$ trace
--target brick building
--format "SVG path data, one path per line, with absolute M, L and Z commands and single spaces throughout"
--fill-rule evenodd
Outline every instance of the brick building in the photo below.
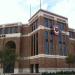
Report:
M 29 22 L 28 24 L 16 23 L 8 24 L 4 25 L 0 25 L 0 48 L 5 47 L 9 47 L 15 49 L 16 54 L 19 56 L 19 60 L 15 62 L 15 65 L 12 70 L 10 67 L 13 65 L 7 66 L 6 67 L 6 68 L 2 68 L 1 66 L 1 74 L 3 71 L 3 69 L 5 69 L 5 72 L 23 73 L 30 73 L 47 72 L 64 71 L 68 71 L 69 69 L 65 59 L 68 53 L 70 53 L 74 54 L 75 52 L 75 30 L 68 27 L 68 20 L 67 18 L 50 12 L 41 9 L 33 15 L 29 20 Z M 74 70 L 75 72 L 75 65 L 72 65 L 70 70 Z M 10 70 L 7 69 L 10 68 Z

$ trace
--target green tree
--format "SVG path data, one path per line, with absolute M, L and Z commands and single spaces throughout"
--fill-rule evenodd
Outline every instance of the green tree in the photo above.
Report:
M 14 66 L 16 59 L 16 54 L 14 50 L 9 48 L 3 48 L 0 52 L 0 62 L 3 68 L 7 65 L 11 65 L 10 64 Z M 4 73 L 5 75 L 5 70 Z
M 69 66 L 69 69 L 71 65 L 75 63 L 75 55 L 69 54 L 68 55 L 66 58 L 66 62 Z

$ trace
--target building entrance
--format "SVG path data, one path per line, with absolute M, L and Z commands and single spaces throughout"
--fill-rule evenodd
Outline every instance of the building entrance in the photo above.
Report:
M 30 67 L 30 72 L 33 73 L 39 73 L 39 64 L 31 64 Z

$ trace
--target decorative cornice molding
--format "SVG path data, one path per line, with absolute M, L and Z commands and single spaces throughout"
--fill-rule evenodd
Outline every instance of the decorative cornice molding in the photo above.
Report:
M 46 27 L 42 25 L 39 25 L 38 28 L 31 32 L 25 35 L 22 35 L 22 37 L 25 37 L 30 36 L 34 34 L 40 30 L 51 30 L 51 28 Z M 69 32 L 62 31 L 60 31 L 66 35 L 69 35 Z
M 69 38 L 69 40 L 71 40 L 75 41 L 75 38 Z
M 32 59 L 41 58 L 55 58 L 64 59 L 68 56 L 55 55 L 51 55 L 43 54 L 38 54 L 38 55 L 26 57 L 22 57 L 19 59 L 24 60 Z

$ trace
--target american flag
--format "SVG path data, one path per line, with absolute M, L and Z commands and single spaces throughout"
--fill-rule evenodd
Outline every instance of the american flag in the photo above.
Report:
M 53 28 L 55 35 L 58 35 L 59 33 L 59 29 L 58 25 L 54 25 Z

